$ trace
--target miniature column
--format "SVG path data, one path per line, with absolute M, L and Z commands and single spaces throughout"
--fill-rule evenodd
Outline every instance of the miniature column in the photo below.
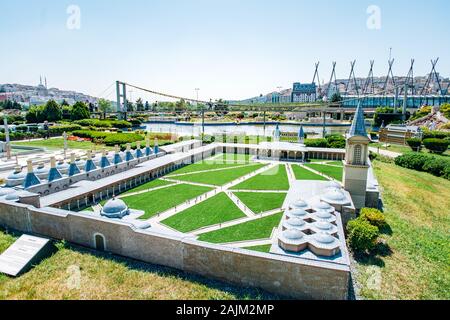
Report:
M 159 151 L 158 138 L 155 138 L 154 143 L 154 151 L 156 155 L 160 152 Z

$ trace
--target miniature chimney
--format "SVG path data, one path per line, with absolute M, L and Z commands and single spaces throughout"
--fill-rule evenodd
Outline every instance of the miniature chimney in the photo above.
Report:
M 41 184 L 41 182 L 40 180 L 34 173 L 32 161 L 33 160 L 29 159 L 27 161 L 27 174 L 24 181 L 23 187 L 26 189 L 27 189 L 33 186 Z

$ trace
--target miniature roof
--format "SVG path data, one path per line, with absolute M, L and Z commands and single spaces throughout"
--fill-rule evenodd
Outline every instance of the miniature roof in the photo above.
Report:
M 349 134 L 350 137 L 357 136 L 363 136 L 367 137 L 367 134 L 365 124 L 363 108 L 362 109 L 361 103 L 359 103 L 353 121 Z
M 119 199 L 116 198 L 109 200 L 105 205 L 102 210 L 103 213 L 108 214 L 115 214 L 120 213 L 124 211 L 128 210 L 128 208 L 124 201 L 123 201 Z

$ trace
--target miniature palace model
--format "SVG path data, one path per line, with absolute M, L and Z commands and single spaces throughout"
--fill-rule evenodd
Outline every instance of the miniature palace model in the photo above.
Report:
M 28 162 L 25 172 L 18 166 L 0 189 L 0 225 L 28 233 L 59 239 L 151 263 L 167 266 L 244 286 L 252 286 L 293 298 L 322 299 L 347 299 L 350 277 L 350 265 L 343 228 L 349 220 L 354 218 L 361 207 L 374 207 L 378 206 L 379 190 L 368 157 L 368 142 L 362 108 L 358 107 L 351 129 L 348 134 L 346 149 L 307 148 L 303 143 L 305 135 L 302 126 L 298 134 L 298 143 L 280 142 L 281 131 L 276 127 L 273 141 L 254 144 L 213 143 L 203 146 L 201 141 L 189 140 L 162 147 L 151 148 L 148 140 L 144 149 L 137 145 L 137 150 L 132 150 L 129 144 L 123 153 L 118 148 L 112 153 L 102 152 L 99 156 L 88 152 L 83 160 L 72 155 L 68 163 L 52 158 L 48 169 L 44 164 Z M 225 222 L 229 226 L 237 225 L 239 221 L 250 222 L 282 211 L 279 224 L 265 244 L 271 246 L 266 253 L 249 250 L 234 243 L 215 244 L 199 240 L 204 231 L 182 232 L 166 225 L 163 221 L 195 206 L 198 202 L 204 204 L 220 192 L 228 196 L 242 213 L 242 218 Z M 198 188 L 210 187 L 200 195 L 146 218 L 144 209 L 130 204 L 121 196 L 125 193 L 142 194 L 146 192 L 138 187 L 160 178 L 174 189 L 184 184 L 177 180 L 190 173 L 170 174 L 189 165 L 226 154 L 247 156 L 251 164 L 247 164 L 248 172 L 220 186 L 213 186 L 200 183 L 187 182 Z M 322 175 L 318 180 L 297 180 L 289 173 L 289 189 L 277 192 L 286 195 L 280 211 L 257 214 L 233 197 L 233 187 L 278 166 L 291 170 L 291 166 L 302 166 L 311 159 L 320 159 L 337 162 L 344 171 L 342 182 Z M 206 226 L 206 231 L 220 229 L 223 225 Z M 148 202 L 160 202 L 165 199 L 153 199 L 150 191 Z M 93 212 L 80 211 L 92 207 Z M 231 174 L 236 170 L 220 171 Z M 155 191 L 167 186 L 154 187 Z M 224 169 L 212 167 L 211 171 Z M 246 167 L 237 163 L 236 168 Z

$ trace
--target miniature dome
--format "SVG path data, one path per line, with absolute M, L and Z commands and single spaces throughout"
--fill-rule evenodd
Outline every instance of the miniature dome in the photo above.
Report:
M 330 223 L 322 221 L 317 221 L 319 222 L 315 222 L 314 225 L 317 229 L 319 229 L 323 231 L 329 231 L 333 229 L 333 225 Z
M 298 200 L 291 204 L 291 207 L 294 208 L 298 208 L 302 209 L 308 207 L 308 205 L 305 201 L 300 199 L 301 200 Z
M 44 163 L 42 161 L 38 166 L 36 170 L 34 172 L 37 177 L 41 179 L 47 179 L 47 178 L 49 174 L 49 169 L 45 167 Z
M 305 221 L 301 219 L 297 218 L 292 218 L 286 221 L 287 224 L 293 227 L 301 227 L 305 225 Z
M 58 170 L 59 171 L 63 174 L 67 174 L 69 170 L 70 166 L 62 160 L 59 162 L 58 163 L 56 167 Z
M 111 218 L 121 218 L 124 216 L 129 214 L 129 210 L 127 204 L 126 206 L 125 202 L 119 199 L 114 198 L 114 199 L 108 201 L 104 206 L 101 211 L 101 215 L 104 216 Z
M 16 190 L 11 188 L 6 188 L 7 187 L 3 188 L 0 188 L 0 197 L 2 197 L 16 192 Z
M 6 195 L 4 199 L 7 201 L 10 201 L 15 202 L 19 201 L 19 196 L 18 192 L 14 192 L 12 193 L 8 193 L 10 194 Z
M 333 203 L 346 201 L 346 197 L 344 193 L 341 190 L 337 189 L 333 189 L 329 191 L 321 198 L 324 200 Z
M 329 204 L 325 202 L 321 201 L 317 203 L 313 206 L 315 210 L 330 210 L 332 208 L 330 204 Z
M 339 183 L 335 181 L 330 181 L 328 182 L 327 183 L 327 188 L 342 189 L 342 185 Z
M 6 180 L 8 180 L 7 181 L 6 185 L 10 187 L 18 186 L 22 184 L 25 179 L 27 173 L 23 172 L 21 167 L 16 167 L 15 171 L 8 176 Z
M 316 240 L 318 243 L 325 244 L 331 244 L 335 242 L 337 240 L 334 237 L 326 233 L 318 233 L 313 236 L 315 241 Z
M 303 237 L 304 237 L 302 232 L 298 230 L 294 229 L 288 229 L 283 232 L 283 235 L 286 239 L 291 240 L 298 240 L 296 241 L 303 239 Z
M 327 211 L 321 210 L 317 211 L 314 215 L 320 219 L 324 219 L 325 220 L 329 219 L 333 217 L 332 214 Z
M 292 209 L 287 212 L 287 215 L 297 217 L 303 217 L 307 215 L 308 213 L 308 212 L 302 209 Z
M 84 169 L 86 162 L 85 160 L 77 159 L 75 162 L 76 164 L 79 168 L 80 169 Z

